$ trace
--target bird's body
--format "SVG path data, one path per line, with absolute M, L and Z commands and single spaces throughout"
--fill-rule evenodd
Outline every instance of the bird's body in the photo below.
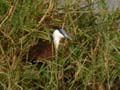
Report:
M 28 59 L 31 60 L 43 59 L 46 58 L 47 59 L 48 57 L 48 59 L 52 57 L 53 56 L 52 53 L 53 55 L 53 50 L 51 44 L 48 40 L 45 40 L 39 39 L 38 43 L 34 45 L 31 46 L 28 54 Z
M 62 38 L 66 38 L 71 39 L 66 33 L 63 29 L 58 29 L 54 30 L 54 32 L 52 34 L 52 38 L 53 42 L 47 41 L 49 40 L 45 40 L 39 39 L 39 40 L 37 44 L 31 46 L 28 53 L 28 59 L 31 61 L 35 61 L 41 59 L 48 59 L 54 57 L 54 53 L 56 53 L 53 51 L 57 51 L 59 46 L 60 41 Z M 54 45 L 54 49 L 53 47 Z

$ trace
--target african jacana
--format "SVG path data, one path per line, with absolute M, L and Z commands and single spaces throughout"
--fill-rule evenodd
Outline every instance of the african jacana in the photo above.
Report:
M 61 39 L 63 38 L 71 40 L 71 37 L 67 35 L 67 34 L 64 29 L 55 29 L 52 34 L 52 39 L 53 43 L 52 43 L 49 41 L 44 40 L 40 39 L 39 40 L 37 44 L 30 47 L 28 54 L 28 59 L 32 61 L 34 63 L 36 63 L 36 60 L 42 58 L 46 58 L 44 59 L 51 58 L 53 55 L 53 50 L 57 51 L 58 50 Z M 51 47 L 54 46 L 54 49 Z

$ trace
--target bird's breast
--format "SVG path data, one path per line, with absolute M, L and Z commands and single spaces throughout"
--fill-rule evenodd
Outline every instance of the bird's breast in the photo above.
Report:
M 44 59 L 42 58 L 47 59 L 48 59 L 53 57 L 53 53 L 52 44 L 50 43 L 42 43 L 41 41 L 41 43 L 31 46 L 28 53 L 28 58 L 29 60 L 33 60 Z

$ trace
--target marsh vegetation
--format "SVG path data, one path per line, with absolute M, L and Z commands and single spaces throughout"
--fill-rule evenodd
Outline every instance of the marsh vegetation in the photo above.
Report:
M 104 0 L 97 0 L 96 4 L 99 11 L 96 11 L 94 4 L 91 0 L 86 0 L 83 6 L 81 3 L 81 0 L 73 0 L 66 0 L 64 3 L 64 5 L 60 4 L 59 0 L 0 0 L 0 89 L 3 90 L 118 90 L 120 87 L 120 27 L 120 12 L 117 8 L 110 12 Z M 47 65 L 42 64 L 41 66 L 36 65 L 32 65 L 29 61 L 22 61 L 23 56 L 27 54 L 31 45 L 35 44 L 38 40 L 40 38 L 47 40 L 50 40 L 50 35 L 49 30 L 54 28 L 53 26 L 63 27 L 66 31 L 72 37 L 72 41 L 68 41 L 65 45 L 63 44 L 60 46 L 57 61 L 53 59 L 54 60 L 47 61 Z

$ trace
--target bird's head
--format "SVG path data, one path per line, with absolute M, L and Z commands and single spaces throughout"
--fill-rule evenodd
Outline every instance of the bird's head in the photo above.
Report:
M 71 37 L 67 35 L 67 34 L 64 29 L 56 29 L 55 31 L 54 29 L 53 35 L 52 35 L 55 48 L 57 50 L 59 46 L 61 38 L 62 39 L 63 38 L 71 40 Z

